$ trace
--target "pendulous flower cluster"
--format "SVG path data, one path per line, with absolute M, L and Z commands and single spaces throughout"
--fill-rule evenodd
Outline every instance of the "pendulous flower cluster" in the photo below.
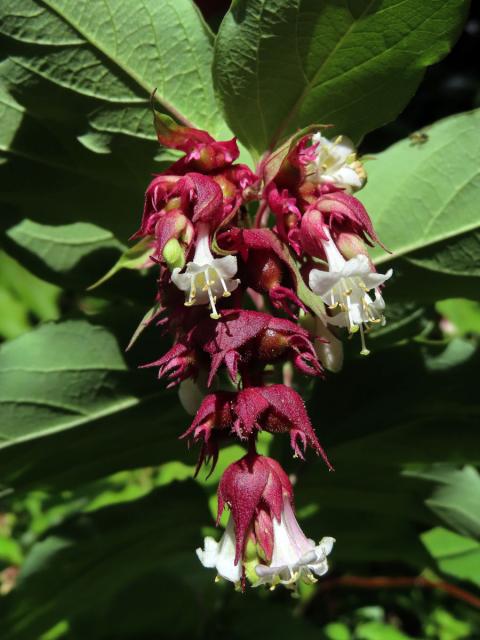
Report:
M 384 323 L 382 286 L 392 273 L 378 274 L 369 257 L 367 248 L 379 242 L 367 212 L 353 194 L 365 184 L 366 174 L 350 140 L 342 135 L 330 141 L 319 130 L 297 135 L 261 160 L 255 172 L 240 162 L 236 139 L 219 142 L 203 131 L 179 125 L 163 114 L 154 113 L 159 143 L 184 154 L 178 161 L 152 180 L 146 192 L 141 226 L 134 236 L 147 245 L 150 262 L 158 265 L 158 291 L 154 312 L 148 317 L 173 338 L 173 346 L 147 367 L 156 367 L 169 386 L 178 386 L 181 403 L 195 417 L 182 437 L 200 446 L 197 473 L 205 462 L 214 470 L 223 444 L 237 440 L 245 446 L 247 454 L 225 470 L 218 488 L 218 522 L 226 507 L 231 513 L 221 541 L 208 537 L 196 554 L 205 567 L 215 568 L 218 575 L 244 589 L 247 581 L 255 586 L 284 584 L 293 588 L 299 581 L 312 582 L 328 571 L 327 559 L 335 540 L 325 536 L 318 544 L 305 536 L 295 518 L 292 483 L 277 461 L 257 453 L 256 444 L 258 433 L 287 434 L 294 456 L 304 460 L 308 447 L 322 457 L 329 469 L 333 469 L 319 442 L 296 385 L 296 376 L 323 377 L 325 369 L 338 370 L 342 362 L 341 332 L 359 333 L 361 354 L 368 354 L 365 336 L 374 325 Z

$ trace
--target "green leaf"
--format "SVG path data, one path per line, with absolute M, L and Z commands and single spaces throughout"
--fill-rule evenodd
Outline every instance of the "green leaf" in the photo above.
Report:
M 162 107 L 186 123 L 217 133 L 224 128 L 214 98 L 210 80 L 210 67 L 212 59 L 211 35 L 197 10 L 189 0 L 166 0 L 160 4 L 152 0 L 142 0 L 133 4 L 126 4 L 120 0 L 109 0 L 107 5 L 94 3 L 86 12 L 82 4 L 71 0 L 49 0 L 42 2 L 31 0 L 8 0 L 2 4 L 2 33 L 24 46 L 14 57 L 14 61 L 31 72 L 65 88 L 112 103 L 137 104 L 146 101 L 153 89 L 157 87 L 156 98 Z
M 26 219 L 8 230 L 7 238 L 16 245 L 16 254 L 22 256 L 26 265 L 31 264 L 37 273 L 41 273 L 46 278 L 63 284 L 67 283 L 75 283 L 80 286 L 88 284 L 88 278 L 95 278 L 95 273 L 100 273 L 105 266 L 110 264 L 125 247 L 108 231 L 90 223 L 79 222 L 66 225 L 53 226 L 39 224 L 31 220 Z
M 23 557 L 22 551 L 19 543 L 11 537 L 7 537 L 0 535 L 0 561 L 5 562 L 11 565 L 18 565 L 23 561 Z
M 5 253 L 0 250 L 0 306 L 2 310 L 0 317 L 0 334 L 7 339 L 14 338 L 28 330 L 34 322 L 56 319 L 59 315 L 58 304 L 59 290 L 54 286 L 37 278 Z
M 384 293 L 387 305 L 391 302 L 422 305 L 431 305 L 447 298 L 456 298 L 460 296 L 474 300 L 480 300 L 480 289 L 478 285 L 478 278 L 474 276 L 451 275 L 422 268 L 415 265 L 408 259 L 400 258 L 389 265 L 379 266 L 379 271 L 385 271 L 388 266 L 393 267 L 393 276 L 388 282 Z
M 101 327 L 95 327 L 81 321 L 68 321 L 60 324 L 47 324 L 38 329 L 4 345 L 1 350 L 2 400 L 3 413 L 1 439 L 4 444 L 30 437 L 34 434 L 54 429 L 102 413 L 111 403 L 111 388 L 114 383 L 127 368 L 113 336 Z M 118 403 L 127 406 L 133 401 L 132 395 L 126 392 Z
M 329 624 L 324 627 L 323 631 L 328 639 L 329 640 L 351 640 L 352 637 L 349 629 L 347 625 L 338 622 L 334 622 Z
M 182 411 L 176 393 L 164 391 L 163 385 L 156 380 L 153 372 L 129 371 L 115 336 L 107 329 L 82 320 L 70 320 L 56 324 L 47 324 L 2 346 L 0 353 L 0 466 L 2 470 L 1 483 L 19 490 L 31 486 L 39 487 L 70 486 L 120 470 L 185 458 L 185 446 L 177 437 L 188 427 L 189 419 Z M 134 359 L 135 366 L 148 360 L 148 356 L 136 353 Z M 121 348 L 127 344 L 130 325 L 121 339 Z M 162 350 L 162 343 L 156 345 L 155 355 Z M 195 455 L 192 451 L 189 461 L 194 462 Z
M 93 284 L 88 287 L 90 291 L 102 285 L 116 274 L 123 269 L 129 269 L 138 270 L 148 262 L 148 259 L 152 252 L 151 243 L 150 239 L 142 239 L 133 246 L 125 250 L 115 264 L 109 270 L 109 271 Z
M 368 357 L 357 356 L 338 374 L 323 381 L 309 403 L 310 415 L 318 416 L 319 436 L 322 440 L 321 424 L 329 425 L 323 436 L 326 445 L 341 447 L 346 456 L 370 458 L 369 451 L 375 451 L 378 463 L 389 465 L 413 462 L 434 462 L 441 460 L 476 462 L 479 458 L 474 447 L 475 433 L 474 425 L 478 414 L 478 406 L 475 400 L 476 371 L 480 356 L 478 348 L 472 353 L 468 342 L 462 352 L 464 357 L 449 360 L 450 366 L 431 367 L 431 357 L 445 349 L 445 345 L 435 346 L 412 344 L 374 352 Z M 451 436 L 453 427 L 463 434 L 452 443 Z M 344 463 L 348 465 L 353 461 L 345 456 Z
M 460 579 L 469 580 L 480 587 L 480 543 L 472 539 L 460 535 L 440 527 L 436 527 L 421 535 L 421 540 L 429 552 L 435 559 L 441 571 Z
M 437 608 L 432 613 L 428 621 L 426 628 L 428 638 L 443 640 L 459 640 L 471 638 L 473 629 L 471 623 L 455 617 L 448 611 L 442 608 Z
M 464 233 L 460 233 L 456 236 L 439 243 L 414 252 L 409 258 L 412 263 L 426 269 L 444 274 L 450 274 L 460 276 L 476 277 L 480 276 L 480 231 L 477 229 Z
M 11 339 L 16 337 L 27 331 L 31 327 L 28 318 L 28 311 L 21 302 L 17 300 L 13 294 L 6 288 L 0 286 L 0 305 L 2 312 L 0 319 L 0 335 L 5 339 Z
M 233 130 L 247 146 L 260 154 L 300 128 L 316 122 L 335 125 L 335 132 L 347 134 L 358 141 L 365 133 L 393 119 L 405 106 L 421 80 L 425 69 L 445 55 L 457 37 L 468 8 L 468 3 L 463 0 L 425 2 L 386 0 L 379 1 L 314 0 L 236 0 L 221 25 L 215 45 L 214 72 L 216 88 L 228 122 Z
M 412 636 L 406 635 L 394 626 L 392 625 L 380 622 L 373 621 L 360 624 L 356 629 L 356 637 L 359 640 L 413 640 Z
M 65 617 L 74 627 L 78 619 L 87 625 L 83 637 L 95 638 L 114 637 L 141 637 L 149 631 L 163 629 L 162 637 L 182 637 L 197 626 L 200 618 L 210 608 L 206 599 L 202 608 L 189 607 L 185 610 L 185 604 L 214 586 L 212 576 L 203 569 L 195 556 L 194 549 L 201 541 L 200 527 L 209 520 L 205 497 L 192 481 L 157 490 L 136 501 L 104 508 L 89 514 L 83 514 L 50 531 L 44 539 L 34 545 L 22 568 L 16 589 L 0 603 L 3 625 L 2 637 L 6 640 L 29 640 L 37 637 Z
M 417 266 L 449 275 L 474 275 L 475 271 L 466 271 L 464 243 L 470 243 L 470 237 L 480 229 L 480 217 L 477 204 L 477 194 L 480 187 L 480 173 L 477 160 L 480 152 L 480 142 L 476 133 L 480 124 L 480 110 L 446 118 L 428 129 L 428 140 L 422 145 L 412 145 L 409 139 L 396 143 L 368 165 L 369 181 L 359 196 L 371 216 L 378 235 L 392 253 L 388 254 L 378 249 L 374 251 L 374 260 L 378 266 L 397 257 L 405 257 Z
M 21 215 L 48 225 L 63 225 L 70 222 L 87 221 L 114 231 L 118 237 L 128 238 L 136 228 L 141 212 L 144 191 L 153 170 L 160 171 L 165 167 L 154 160 L 159 148 L 157 143 L 120 134 L 114 136 L 110 153 L 96 153 L 84 145 L 78 138 L 78 130 L 84 130 L 86 113 L 94 107 L 91 103 L 82 101 L 78 104 L 76 96 L 36 79 L 33 87 L 29 86 L 30 78 L 21 76 L 14 90 L 24 105 L 10 97 L 2 103 L 2 90 L 0 77 L 0 113 L 4 121 L 13 122 L 8 114 L 15 113 L 16 128 L 9 130 L 3 126 L 0 135 L 0 178 L 10 189 L 1 191 L 0 198 L 6 207 L 1 226 L 7 229 L 17 223 Z M 45 95 L 54 106 L 48 109 L 38 104 Z M 14 72 L 10 60 L 5 72 L 10 79 Z M 73 122 L 63 123 L 63 113 L 72 114 Z M 63 105 L 62 115 L 55 113 L 55 105 Z M 30 176 L 27 183 L 24 175 Z
M 466 536 L 480 540 L 480 476 L 477 470 L 471 466 L 466 466 L 460 471 L 444 465 L 437 465 L 431 469 L 408 472 L 409 477 L 416 477 L 436 482 L 436 486 L 431 496 L 426 501 L 427 506 L 454 530 Z
M 0 193 L 0 199 L 6 206 L 1 226 L 8 228 L 17 223 L 20 215 L 51 226 L 86 220 L 111 231 L 125 241 L 136 228 L 140 217 L 144 190 L 153 172 L 161 171 L 174 157 L 170 151 L 161 151 L 156 139 L 149 97 L 156 86 L 157 108 L 168 111 L 182 122 L 187 122 L 221 137 L 230 135 L 217 108 L 211 84 L 212 36 L 192 0 L 167 0 L 161 3 L 151 0 L 126 5 L 120 0 L 98 3 L 84 12 L 84 4 L 66 0 L 18 0 L 7 0 L 0 9 L 0 32 L 6 55 L 0 63 L 0 115 L 3 121 L 0 136 L 0 180 L 10 188 Z M 101 270 L 87 285 L 100 276 Z
M 458 333 L 462 335 L 471 333 L 480 335 L 480 303 L 469 300 L 459 299 L 449 299 L 437 303 L 436 308 L 439 313 L 451 322 Z
M 474 359 L 477 352 L 478 346 L 474 341 L 458 338 L 454 338 L 445 344 L 431 345 L 425 349 L 423 353 L 426 366 L 429 372 L 434 372 L 447 371 L 466 363 L 471 359 Z

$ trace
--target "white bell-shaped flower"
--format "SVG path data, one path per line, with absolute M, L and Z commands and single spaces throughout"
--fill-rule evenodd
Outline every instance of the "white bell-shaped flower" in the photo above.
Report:
M 285 497 L 280 522 L 273 518 L 273 527 L 274 541 L 272 557 L 269 564 L 258 564 L 255 569 L 258 579 L 255 586 L 262 584 L 270 584 L 273 588 L 278 584 L 293 585 L 301 580 L 311 583 L 316 581 L 316 576 L 323 576 L 328 570 L 327 557 L 330 553 L 335 542 L 333 537 L 324 537 L 317 546 L 313 540 L 307 538 L 298 524 L 289 499 Z
M 221 258 L 214 258 L 210 249 L 209 232 L 208 224 L 199 225 L 196 247 L 193 261 L 187 263 L 184 273 L 178 268 L 174 269 L 171 277 L 174 284 L 181 290 L 186 292 L 186 306 L 209 304 L 211 311 L 210 316 L 214 319 L 221 318 L 216 307 L 218 298 L 230 296 L 232 291 L 236 289 L 240 281 L 233 278 L 237 271 L 237 259 L 232 254 Z
M 368 328 L 372 324 L 383 324 L 385 320 L 383 314 L 385 304 L 379 288 L 392 274 L 392 268 L 385 275 L 373 271 L 367 256 L 360 254 L 348 260 L 343 257 L 331 237 L 326 227 L 324 231 L 328 239 L 322 242 L 328 262 L 329 270 L 325 271 L 314 269 L 309 274 L 309 285 L 312 291 L 321 297 L 324 303 L 332 310 L 337 310 L 337 314 L 326 316 L 327 322 L 337 326 L 346 327 L 351 334 L 360 330 L 362 345 L 361 353 L 366 356 L 369 352 L 365 344 L 364 327 Z M 375 289 L 375 295 L 373 299 L 368 292 Z
M 215 568 L 219 576 L 234 583 L 238 583 L 241 579 L 242 575 L 242 563 L 240 560 L 237 565 L 234 564 L 235 556 L 235 533 L 233 520 L 230 516 L 227 526 L 223 535 L 219 542 L 215 541 L 212 537 L 207 536 L 204 541 L 204 549 L 199 548 L 195 551 L 203 566 L 207 568 Z
M 342 135 L 331 141 L 318 132 L 312 136 L 312 143 L 317 145 L 315 153 L 315 161 L 312 170 L 316 181 L 320 184 L 331 184 L 349 191 L 356 191 L 364 186 L 366 179 L 365 171 L 361 162 L 357 160 L 356 154 L 356 150 L 351 140 L 347 137 Z

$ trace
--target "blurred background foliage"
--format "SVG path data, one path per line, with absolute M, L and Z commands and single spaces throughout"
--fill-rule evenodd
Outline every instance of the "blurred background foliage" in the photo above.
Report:
M 125 269 L 96 291 L 86 291 L 121 255 L 140 215 L 142 194 L 150 174 L 172 159 L 157 146 L 149 119 L 148 97 L 109 66 L 103 52 L 95 56 L 72 29 L 36 11 L 35 3 L 22 0 L 13 10 L 6 1 L 4 14 L 27 20 L 21 30 L 11 16 L 0 29 L 6 54 L 0 63 L 2 124 L 0 165 L 2 216 L 0 264 L 0 407 L 0 614 L 3 640 L 207 638 L 291 637 L 339 640 L 471 639 L 480 637 L 480 506 L 478 377 L 480 321 L 479 255 L 476 231 L 437 243 L 434 254 L 415 251 L 395 261 L 396 278 L 386 292 L 388 325 L 370 337 L 372 356 L 362 360 L 348 344 L 346 367 L 317 387 L 305 388 L 313 421 L 337 471 L 330 475 L 317 460 L 304 465 L 291 459 L 285 441 L 262 438 L 261 447 L 279 459 L 295 479 L 298 513 L 310 536 L 334 535 L 337 541 L 330 575 L 314 587 L 302 587 L 297 598 L 284 591 L 250 590 L 241 596 L 201 567 L 193 554 L 205 533 L 212 530 L 216 487 L 223 469 L 243 452 L 237 445 L 224 449 L 215 473 L 192 480 L 196 455 L 176 439 L 190 420 L 180 407 L 175 392 L 167 392 L 151 372 L 135 368 L 162 351 L 163 338 L 150 328 L 131 352 L 123 353 L 133 329 L 145 312 L 155 286 L 152 274 Z M 360 151 L 375 155 L 403 137 L 405 148 L 429 143 L 421 135 L 435 120 L 480 107 L 480 11 L 474 2 L 457 43 L 443 61 L 429 68 L 412 101 L 393 122 L 365 136 Z M 227 1 L 197 1 L 214 31 L 229 7 Z M 202 97 L 205 118 L 217 123 L 207 95 Z M 189 2 L 177 6 L 192 21 L 199 19 Z M 57 58 L 64 49 L 72 53 L 71 62 Z M 181 49 L 185 41 L 174 33 L 171 40 Z M 408 214 L 398 200 L 396 216 Z M 110 99 L 102 103 L 101 89 Z M 188 93 L 179 100 L 189 105 Z

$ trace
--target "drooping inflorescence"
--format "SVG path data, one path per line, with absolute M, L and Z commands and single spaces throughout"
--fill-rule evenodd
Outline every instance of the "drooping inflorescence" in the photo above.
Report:
M 327 559 L 335 539 L 326 536 L 317 544 L 305 536 L 295 519 L 292 483 L 277 461 L 256 453 L 257 433 L 287 434 L 295 457 L 303 458 L 308 448 L 321 455 L 329 469 L 333 469 L 317 438 L 300 394 L 292 387 L 292 372 L 302 375 L 324 377 L 324 370 L 339 370 L 343 358 L 340 337 L 344 328 L 351 334 L 360 332 L 361 354 L 367 354 L 365 335 L 371 327 L 384 322 L 381 288 L 392 272 L 378 275 L 366 249 L 379 241 L 367 212 L 353 193 L 363 186 L 367 176 L 350 140 L 342 136 L 330 141 L 318 131 L 297 136 L 261 160 L 255 172 L 240 162 L 236 140 L 217 142 L 206 132 L 178 125 L 166 116 L 154 113 L 159 142 L 185 155 L 152 181 L 146 191 L 143 219 L 135 237 L 148 244 L 150 262 L 159 264 L 158 289 L 155 312 L 149 317 L 174 339 L 172 347 L 146 366 L 155 367 L 170 387 L 179 385 L 180 400 L 194 417 L 191 425 L 181 437 L 200 446 L 197 474 L 204 462 L 215 466 L 223 443 L 241 441 L 248 453 L 225 470 L 218 489 L 218 519 L 227 506 L 231 514 L 225 533 L 219 542 L 208 536 L 197 554 L 204 567 L 215 568 L 218 575 L 244 588 L 246 583 L 294 586 L 300 580 L 311 582 L 328 571 Z M 283 370 L 279 365 L 292 364 Z

